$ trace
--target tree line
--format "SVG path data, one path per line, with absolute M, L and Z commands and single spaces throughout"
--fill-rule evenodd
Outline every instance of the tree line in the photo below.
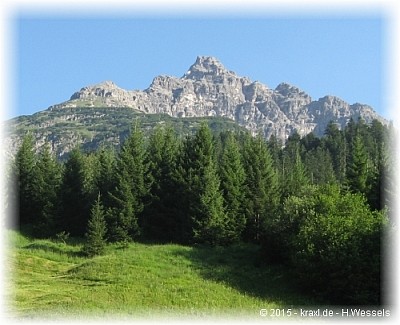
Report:
M 67 160 L 60 163 L 51 153 L 48 143 L 36 154 L 32 135 L 25 136 L 10 168 L 9 200 L 16 203 L 18 226 L 29 230 L 37 237 L 51 237 L 61 233 L 79 237 L 86 236 L 85 252 L 90 256 L 101 253 L 105 242 L 127 242 L 141 239 L 188 244 L 230 245 L 242 241 L 260 244 L 263 262 L 290 265 L 295 269 L 303 286 L 337 302 L 376 303 L 380 301 L 382 232 L 389 223 L 388 214 L 393 194 L 390 172 L 393 167 L 391 147 L 392 130 L 375 120 L 370 124 L 351 120 L 342 131 L 332 122 L 327 126 L 324 137 L 318 138 L 311 133 L 302 138 L 296 133 L 292 134 L 284 145 L 273 136 L 267 142 L 260 134 L 255 137 L 246 132 L 222 131 L 214 135 L 205 123 L 194 134 L 179 138 L 171 127 L 156 127 L 147 139 L 137 125 L 133 125 L 131 133 L 119 150 L 104 146 L 93 152 L 83 152 L 78 147 L 72 150 Z

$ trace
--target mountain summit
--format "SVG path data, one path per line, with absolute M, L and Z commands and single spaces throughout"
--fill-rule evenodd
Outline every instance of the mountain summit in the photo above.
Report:
M 161 114 L 179 118 L 215 116 L 228 118 L 255 134 L 261 132 L 267 140 L 271 135 L 284 141 L 295 131 L 302 136 L 312 132 L 318 136 L 322 136 L 330 120 L 342 128 L 349 122 L 350 118 L 356 119 L 361 118 L 368 124 L 375 118 L 386 125 L 386 120 L 379 116 L 370 106 L 359 104 L 349 104 L 335 96 L 326 96 L 314 101 L 309 95 L 299 88 L 285 82 L 272 89 L 257 81 L 253 81 L 246 77 L 238 76 L 235 72 L 229 71 L 216 57 L 206 56 L 198 56 L 195 62 L 181 78 L 162 75 L 155 77 L 147 89 L 143 90 L 128 90 L 120 88 L 113 81 L 106 81 L 95 85 L 83 87 L 72 95 L 66 102 L 52 106 L 47 110 L 24 118 L 25 123 L 31 123 L 33 127 L 54 127 L 55 122 L 51 120 L 47 121 L 44 115 L 52 112 L 57 114 L 57 118 L 74 121 L 78 129 L 80 120 L 86 121 L 82 127 L 90 128 L 90 122 L 84 117 L 89 114 L 93 123 L 106 115 L 95 113 L 111 107 L 113 112 L 127 112 L 121 108 L 127 108 L 132 112 L 139 112 L 147 114 Z M 79 109 L 82 114 L 78 118 L 75 114 Z M 18 119 L 11 120 L 11 124 L 18 124 Z M 90 113 L 82 113 L 82 108 L 86 111 L 90 108 Z M 70 134 L 72 140 L 77 136 Z
M 212 77 L 220 76 L 228 74 L 236 75 L 234 73 L 227 70 L 225 68 L 219 60 L 214 57 L 208 56 L 198 56 L 195 63 L 191 66 L 187 72 L 182 78 L 185 79 L 200 80 L 204 78 L 211 80 L 214 78 Z
M 343 128 L 351 118 L 355 119 L 362 118 L 368 123 L 375 119 L 387 123 L 370 106 L 358 104 L 351 105 L 334 96 L 326 96 L 316 101 L 298 87 L 285 83 L 279 84 L 274 90 L 261 83 L 252 81 L 246 77 L 240 77 L 235 73 L 226 69 L 222 63 L 216 58 L 211 56 L 198 56 L 195 62 L 181 78 L 170 76 L 156 76 L 148 88 L 142 91 L 131 91 L 122 89 L 109 80 L 105 82 L 92 86 L 85 87 L 72 95 L 70 101 L 49 108 L 60 109 L 67 107 L 89 106 L 94 107 L 130 107 L 146 113 L 162 113 L 177 117 L 223 116 L 233 120 L 248 129 L 254 134 L 261 131 L 267 139 L 272 135 L 284 140 L 296 130 L 301 136 L 313 131 L 316 135 L 322 135 L 327 125 L 332 120 Z

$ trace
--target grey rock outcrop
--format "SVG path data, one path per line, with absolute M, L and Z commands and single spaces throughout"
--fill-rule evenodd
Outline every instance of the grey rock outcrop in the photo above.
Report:
M 71 96 L 70 100 L 64 103 L 50 107 L 50 109 L 62 109 L 68 107 L 129 107 L 150 114 L 161 113 L 176 117 L 222 116 L 231 119 L 248 129 L 254 134 L 261 131 L 267 139 L 273 135 L 285 141 L 292 132 L 297 131 L 301 136 L 313 131 L 317 135 L 322 135 L 328 123 L 332 120 L 343 128 L 351 117 L 356 120 L 361 116 L 367 123 L 377 119 L 384 123 L 387 122 L 366 105 L 356 104 L 351 105 L 334 96 L 326 96 L 314 102 L 310 96 L 300 89 L 287 83 L 281 83 L 274 89 L 269 88 L 265 85 L 257 81 L 253 82 L 249 78 L 239 76 L 233 72 L 228 70 L 215 57 L 199 56 L 196 61 L 181 78 L 169 76 L 156 76 L 148 88 L 142 91 L 136 90 L 125 90 L 108 81 L 92 86 L 85 87 Z

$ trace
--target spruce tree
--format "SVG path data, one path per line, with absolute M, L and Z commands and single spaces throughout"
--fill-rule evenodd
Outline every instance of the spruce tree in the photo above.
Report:
M 117 163 L 117 170 L 115 178 L 115 187 L 110 192 L 110 207 L 107 211 L 107 219 L 110 224 L 109 234 L 111 239 L 115 241 L 124 241 L 137 238 L 140 234 L 140 220 L 144 207 L 144 201 L 148 195 L 149 186 L 148 177 L 148 166 L 145 159 L 145 152 L 143 135 L 136 124 L 133 131 L 122 147 Z
M 245 182 L 245 201 L 244 205 L 246 217 L 246 226 L 244 234 L 244 239 L 248 241 L 258 242 L 264 232 L 265 226 L 269 219 L 273 217 L 276 212 L 280 196 L 277 173 L 274 167 L 272 159 L 265 141 L 260 134 L 255 139 L 247 135 L 244 143 L 243 162 L 246 177 Z
M 56 161 L 55 157 L 51 154 L 49 145 L 45 144 L 39 155 L 36 167 L 37 175 L 35 185 L 35 193 L 36 199 L 39 209 L 37 217 L 34 225 L 35 233 L 38 236 L 47 237 L 55 234 L 56 231 L 55 226 L 55 221 L 59 199 L 58 193 L 61 185 L 61 165 Z
M 118 242 L 126 242 L 139 235 L 139 227 L 136 213 L 134 208 L 135 202 L 132 192 L 132 186 L 130 182 L 130 175 L 126 172 L 119 172 L 117 178 L 117 184 L 110 195 L 111 207 L 106 210 L 106 215 L 108 226 L 108 236 L 111 241 Z
M 220 244 L 224 243 L 225 237 L 227 217 L 223 205 L 223 198 L 220 189 L 220 181 L 217 172 L 214 151 L 212 134 L 207 124 L 203 123 L 198 131 L 193 138 L 187 140 L 185 144 L 184 162 L 183 164 L 186 175 L 186 200 L 183 201 L 188 203 L 188 212 L 191 219 L 186 221 L 186 225 L 191 225 L 192 233 L 192 240 L 199 243 Z
M 30 134 L 24 137 L 21 145 L 16 155 L 14 172 L 16 185 L 16 207 L 18 210 L 19 226 L 33 223 L 38 210 L 36 205 L 35 190 L 35 184 L 36 172 L 35 168 L 36 164 L 36 156 L 34 150 L 33 136 Z
M 177 236 L 179 220 L 178 216 L 180 203 L 177 199 L 179 187 L 175 176 L 177 165 L 178 143 L 174 131 L 170 126 L 166 128 L 156 128 L 150 137 L 147 156 L 151 180 L 149 203 L 145 209 L 144 222 L 145 231 L 147 235 L 156 240 L 165 241 L 177 241 L 179 236 Z
M 368 173 L 368 157 L 360 135 L 356 134 L 352 140 L 350 152 L 349 162 L 347 172 L 347 182 L 346 182 L 349 187 L 350 191 L 355 192 L 366 194 L 368 189 L 367 187 Z
M 302 143 L 299 135 L 296 133 L 289 137 L 286 146 L 283 151 L 283 160 L 281 178 L 281 182 L 282 186 L 283 194 L 282 198 L 285 198 L 300 191 L 302 187 L 310 183 L 310 180 L 305 166 L 302 157 L 306 155 L 306 149 Z
M 244 200 L 244 191 L 245 173 L 241 158 L 240 149 L 233 133 L 232 132 L 228 132 L 225 139 L 221 160 L 219 166 L 219 171 L 221 182 L 221 188 L 224 200 L 224 204 L 227 215 L 226 236 L 227 241 L 237 241 L 240 239 L 245 226 L 246 221 L 243 208 Z
M 104 252 L 106 241 L 105 242 L 106 228 L 106 223 L 104 217 L 104 213 L 103 206 L 101 202 L 101 198 L 99 194 L 91 210 L 91 214 L 87 226 L 87 231 L 85 235 L 86 241 L 83 247 L 83 253 L 90 257 L 103 254 Z
M 269 139 L 268 142 L 268 148 L 272 158 L 274 167 L 277 171 L 278 170 L 282 167 L 282 145 L 281 140 L 277 139 L 273 134 Z
M 57 223 L 57 231 L 65 231 L 69 233 L 73 236 L 83 236 L 85 232 L 89 214 L 90 214 L 90 204 L 92 197 L 86 190 L 89 186 L 86 176 L 86 169 L 85 158 L 80 149 L 75 147 L 71 152 L 67 161 L 65 164 L 62 182 L 60 190 L 60 204 Z
M 330 154 L 328 150 L 319 147 L 306 153 L 305 161 L 305 165 L 306 169 L 311 181 L 311 184 L 315 184 L 320 185 L 325 184 L 332 183 L 336 181 L 335 173 L 333 169 L 332 159 Z
M 225 244 L 230 241 L 229 237 L 232 235 L 226 232 L 231 230 L 227 223 L 227 216 L 224 210 L 223 202 L 223 198 L 220 192 L 220 184 L 216 168 L 214 164 L 211 163 L 205 167 L 200 178 L 203 184 L 198 187 L 199 192 L 198 205 L 194 207 L 193 224 L 194 240 L 201 243 L 202 242 L 216 245 Z
M 143 134 L 136 123 L 130 136 L 123 146 L 120 159 L 121 164 L 120 168 L 124 169 L 128 172 L 132 186 L 132 194 L 134 198 L 135 204 L 134 208 L 139 218 L 143 210 L 146 196 L 148 195 L 149 187 L 148 165 L 146 161 L 146 153 Z
M 346 177 L 347 161 L 347 155 L 348 147 L 344 132 L 339 130 L 337 125 L 331 121 L 328 125 L 325 131 L 325 135 L 323 140 L 323 144 L 330 154 L 332 158 L 333 170 L 334 168 L 336 178 L 340 183 L 344 182 Z
M 109 194 L 115 186 L 116 170 L 116 157 L 115 150 L 111 148 L 105 147 L 101 147 L 97 153 L 97 165 L 98 171 L 96 175 L 95 184 L 95 189 L 100 193 L 104 207 L 109 207 L 111 204 Z

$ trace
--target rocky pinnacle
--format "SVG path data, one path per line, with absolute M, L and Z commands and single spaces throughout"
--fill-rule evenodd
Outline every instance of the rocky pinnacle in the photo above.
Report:
M 327 125 L 331 120 L 341 127 L 345 126 L 351 118 L 356 120 L 361 117 L 367 124 L 374 119 L 387 123 L 370 106 L 359 104 L 349 104 L 337 97 L 329 96 L 314 100 L 307 94 L 297 87 L 283 82 L 273 89 L 257 81 L 252 81 L 247 77 L 242 77 L 224 67 L 222 63 L 214 57 L 208 56 L 198 56 L 195 62 L 181 78 L 161 75 L 154 78 L 150 86 L 144 90 L 124 90 L 111 81 L 107 81 L 91 86 L 84 87 L 79 91 L 74 93 L 68 101 L 51 107 L 49 109 L 62 109 L 68 107 L 88 106 L 97 107 L 129 107 L 149 114 L 156 113 L 162 113 L 177 117 L 223 116 L 233 120 L 248 129 L 254 134 L 260 132 L 267 138 L 273 135 L 282 140 L 286 140 L 290 134 L 296 131 L 302 136 L 313 131 L 317 135 L 322 135 Z

